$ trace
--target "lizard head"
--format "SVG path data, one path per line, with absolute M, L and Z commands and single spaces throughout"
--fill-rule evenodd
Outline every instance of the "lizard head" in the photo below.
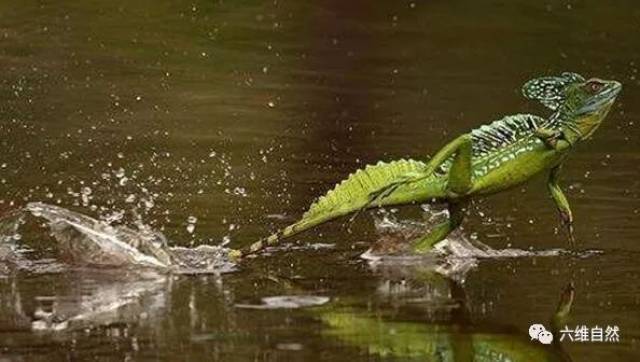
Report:
M 622 88 L 621 83 L 613 80 L 604 80 L 596 78 L 592 78 L 569 86 L 565 89 L 566 101 L 561 107 L 560 111 L 564 113 L 564 119 L 567 126 L 573 130 L 580 139 L 589 139 L 602 122 L 608 113 Z
M 580 139 L 589 138 L 607 115 L 622 87 L 619 82 L 612 80 L 604 80 L 596 78 L 586 79 L 578 74 L 565 72 L 559 76 L 538 78 L 528 81 L 523 87 L 523 93 L 527 98 L 537 100 L 549 108 L 557 112 L 565 124 L 573 130 Z

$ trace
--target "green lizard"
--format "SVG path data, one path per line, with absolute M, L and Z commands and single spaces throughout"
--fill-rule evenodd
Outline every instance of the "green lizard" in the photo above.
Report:
M 412 241 L 412 249 L 416 252 L 426 252 L 461 224 L 466 206 L 471 198 L 500 192 L 524 183 L 535 175 L 545 171 L 550 172 L 547 185 L 569 235 L 569 242 L 573 245 L 573 217 L 569 204 L 558 183 L 561 166 L 568 155 L 578 143 L 591 137 L 606 116 L 621 89 L 620 82 L 593 78 L 588 80 L 577 74 L 564 72 L 559 76 L 532 79 L 523 85 L 522 91 L 526 98 L 540 101 L 545 106 L 555 112 L 547 118 L 528 114 L 512 115 L 482 126 L 458 137 L 446 145 L 427 162 L 409 159 L 371 165 L 352 174 L 325 195 L 316 200 L 300 220 L 272 235 L 236 252 L 233 256 L 240 257 L 253 254 L 283 239 L 333 219 L 374 207 L 432 202 L 445 202 L 450 214 L 448 220 L 436 226 L 425 236 Z

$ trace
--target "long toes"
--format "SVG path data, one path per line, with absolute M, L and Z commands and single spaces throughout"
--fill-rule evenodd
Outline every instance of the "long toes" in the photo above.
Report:
M 573 227 L 571 223 L 567 224 L 567 230 L 569 241 L 569 243 L 572 249 L 575 249 L 576 245 L 575 236 L 574 238 Z

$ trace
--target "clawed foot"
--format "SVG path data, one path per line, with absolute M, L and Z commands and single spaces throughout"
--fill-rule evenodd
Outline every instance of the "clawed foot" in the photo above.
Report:
M 576 247 L 576 243 L 574 235 L 573 220 L 571 214 L 564 212 L 560 212 L 561 220 L 562 224 L 565 228 L 567 232 L 569 241 L 570 249 L 575 251 Z
M 569 240 L 570 248 L 573 250 L 577 249 L 576 248 L 576 243 L 573 231 L 573 227 L 572 223 L 567 223 L 566 226 Z

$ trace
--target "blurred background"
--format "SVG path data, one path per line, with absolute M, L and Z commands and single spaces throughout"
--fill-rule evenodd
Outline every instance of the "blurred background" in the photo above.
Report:
M 432 324 L 469 326 L 461 335 L 472 336 L 479 332 L 526 339 L 529 324 L 549 320 L 564 285 L 573 280 L 577 289 L 571 325 L 619 325 L 620 343 L 565 343 L 561 359 L 632 361 L 640 354 L 640 291 L 638 266 L 640 227 L 638 122 L 640 8 L 632 1 L 394 1 L 142 1 L 0 1 L 0 213 L 40 200 L 123 225 L 145 225 L 164 233 L 174 245 L 246 245 L 298 217 L 313 199 L 365 164 L 405 157 L 422 159 L 438 150 L 449 138 L 509 114 L 529 112 L 548 116 L 547 110 L 522 98 L 519 87 L 530 78 L 567 71 L 623 82 L 624 90 L 596 137 L 573 154 L 564 169 L 564 185 L 576 218 L 575 233 L 581 249 L 598 250 L 584 258 L 553 257 L 482 261 L 464 280 L 466 318 L 459 320 L 450 313 L 462 307 L 432 300 L 434 283 L 419 278 L 418 298 L 379 293 L 385 284 L 415 279 L 421 273 L 405 268 L 390 274 L 373 269 L 356 257 L 379 237 L 369 215 L 349 225 L 338 221 L 298 237 L 302 244 L 331 244 L 330 249 L 278 253 L 258 259 L 229 276 L 170 277 L 158 291 L 135 299 L 149 315 L 110 318 L 72 332 L 35 334 L 26 323 L 44 302 L 77 301 L 100 292 L 118 296 L 135 287 L 117 277 L 22 272 L 0 278 L 6 313 L 24 317 L 0 317 L 0 359 L 14 360 L 91 358 L 118 359 L 330 360 L 425 359 L 425 355 L 372 348 L 363 327 L 326 335 L 333 325 L 323 310 L 247 311 L 233 305 L 281 293 L 321 294 L 375 316 L 380 330 L 411 323 L 417 341 L 430 341 Z M 568 247 L 542 176 L 523 187 L 473 203 L 463 234 L 495 247 L 542 250 Z M 400 211 L 401 219 L 420 219 L 420 208 Z M 25 243 L 53 245 L 45 232 Z M 155 299 L 162 300 L 159 314 L 149 312 Z M 155 291 L 149 285 L 141 285 L 140 291 Z

